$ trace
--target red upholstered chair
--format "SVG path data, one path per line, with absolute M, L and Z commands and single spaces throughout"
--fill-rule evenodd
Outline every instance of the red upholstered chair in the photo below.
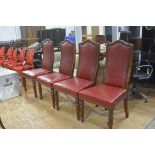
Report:
M 58 110 L 59 110 L 58 93 L 58 91 L 62 91 L 63 92 L 74 96 L 76 100 L 76 109 L 77 117 L 78 121 L 80 119 L 79 114 L 79 100 L 78 95 L 79 91 L 83 90 L 84 89 L 95 85 L 96 83 L 96 78 L 99 60 L 99 52 L 100 54 L 99 48 L 99 44 L 93 42 L 89 40 L 87 40 L 82 43 L 79 44 L 79 61 L 77 73 L 76 77 L 66 80 L 58 82 L 54 84 L 55 96 L 55 105 L 57 109 Z
M 6 68 L 9 68 L 9 64 L 10 65 L 14 64 L 17 60 L 17 49 L 16 47 L 13 51 L 13 54 L 10 61 L 6 62 L 5 65 Z
M 22 71 L 29 70 L 33 69 L 34 68 L 33 63 L 33 59 L 35 50 L 32 48 L 33 49 L 28 49 L 28 51 L 26 55 L 26 58 L 25 63 L 24 61 L 22 65 L 14 66 L 13 69 L 14 71 L 18 72 L 18 73 L 21 78 L 22 72 Z
M 1 67 L 5 58 L 4 54 L 5 50 L 5 47 L 1 47 L 0 50 L 0 65 Z
M 22 72 L 22 76 L 23 84 L 25 92 L 27 91 L 26 84 L 26 78 L 32 79 L 34 93 L 36 98 L 37 96 L 36 85 L 35 78 L 38 76 L 53 72 L 53 68 L 54 56 L 54 51 L 53 42 L 48 39 L 42 42 L 43 57 L 42 66 L 42 67 L 38 69 L 35 69 Z
M 108 111 L 109 112 L 108 117 L 108 122 L 109 128 L 112 128 L 113 122 L 113 111 L 116 105 L 122 100 L 124 100 L 124 108 L 126 116 L 127 117 L 129 116 L 128 107 L 128 89 L 131 70 L 133 53 L 133 49 L 132 45 L 127 43 L 123 41 L 116 41 L 113 43 L 111 43 L 107 45 L 107 52 L 105 75 L 104 79 L 103 84 L 98 85 L 81 91 L 79 93 L 80 110 L 81 118 L 82 123 L 84 120 L 84 104 L 83 100 L 89 101 L 98 105 L 105 107 Z
M 75 56 L 75 45 L 69 41 L 68 40 L 64 40 L 66 41 L 62 42 L 60 47 L 61 53 L 61 58 L 59 72 L 55 72 L 43 75 L 36 77 L 36 82 L 37 80 L 40 96 L 41 100 L 42 98 L 42 91 L 41 84 L 42 84 L 50 88 L 51 89 L 51 93 L 53 106 L 55 109 L 55 101 L 53 85 L 56 82 L 68 79 L 72 77 L 73 75 L 74 68 Z
M 6 66 L 8 67 L 6 68 L 13 69 L 13 67 L 18 66 L 22 66 L 25 59 L 26 52 L 26 48 L 22 48 L 22 49 L 19 56 L 16 56 L 16 58 L 14 58 L 14 60 Z
M 3 67 L 6 67 L 7 63 L 11 61 L 13 52 L 13 47 L 10 47 L 7 52 L 7 54 L 4 61 L 3 62 Z

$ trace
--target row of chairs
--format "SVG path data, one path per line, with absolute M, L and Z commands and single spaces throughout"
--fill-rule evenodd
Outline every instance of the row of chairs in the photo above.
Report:
M 74 66 L 75 62 L 75 45 L 67 40 L 63 41 L 61 44 L 61 61 L 60 65 L 59 72 L 53 72 L 53 58 L 54 53 L 53 42 L 49 40 L 45 40 L 42 45 L 43 45 L 43 58 L 42 67 L 38 69 L 34 69 L 22 72 L 22 79 L 25 92 L 27 92 L 26 79 L 31 79 L 33 84 L 34 94 L 37 98 L 37 92 L 36 85 L 37 83 L 41 100 L 42 98 L 42 89 L 41 85 L 44 85 L 50 88 L 51 92 L 52 102 L 53 108 L 59 109 L 59 98 L 58 91 L 63 92 L 71 95 L 75 97 L 75 100 L 77 120 L 81 120 L 81 122 L 84 122 L 84 101 L 87 101 L 103 107 L 108 111 L 108 125 L 111 129 L 113 125 L 113 111 L 116 105 L 122 100 L 124 100 L 124 109 L 127 118 L 129 116 L 128 107 L 128 98 L 129 82 L 131 70 L 132 61 L 133 53 L 133 48 L 131 44 L 119 40 L 114 42 L 107 45 L 106 58 L 106 66 L 103 83 L 96 86 L 96 77 L 99 64 L 99 55 L 100 53 L 99 44 L 93 42 L 89 40 L 87 40 L 79 44 L 79 62 L 76 77 L 73 77 Z
M 32 69 L 34 68 L 33 64 L 34 50 L 35 49 L 30 49 L 22 48 L 20 52 L 20 54 L 18 54 L 18 49 L 16 48 L 11 47 L 8 49 L 6 55 L 5 52 L 5 47 L 1 47 L 0 50 L 0 66 L 4 66 L 3 67 L 19 72 L 18 73 L 21 78 L 21 75 L 22 71 Z

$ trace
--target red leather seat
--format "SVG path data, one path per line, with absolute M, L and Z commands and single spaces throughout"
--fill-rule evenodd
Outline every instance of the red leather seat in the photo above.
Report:
M 27 76 L 25 77 L 29 78 L 36 79 L 34 78 L 40 75 L 46 74 L 52 72 L 48 70 L 43 68 L 38 68 L 40 69 L 35 69 L 26 71 L 22 73 L 22 76 Z
M 49 87 L 50 87 L 51 91 L 52 101 L 54 109 L 55 107 L 55 101 L 53 85 L 56 81 L 57 82 L 71 78 L 73 75 L 74 66 L 75 58 L 75 46 L 74 44 L 67 40 L 63 41 L 61 44 L 60 50 L 61 48 L 61 58 L 59 72 L 55 72 L 44 75 L 43 75 L 36 77 L 36 82 L 37 80 L 38 84 L 40 95 L 41 100 L 42 98 L 42 91 L 41 84 L 45 85 Z
M 89 80 L 78 78 L 74 77 L 76 78 L 73 78 L 59 82 L 54 85 L 54 88 L 57 90 L 62 91 L 66 93 L 68 93 L 75 96 L 78 96 L 78 93 L 79 91 L 94 85 L 94 82 Z
M 82 43 L 79 44 L 79 61 L 77 73 L 76 77 L 66 80 L 58 82 L 54 84 L 55 94 L 55 99 L 56 97 L 55 103 L 57 110 L 59 110 L 58 93 L 58 91 L 62 91 L 62 92 L 70 94 L 76 97 L 76 108 L 77 118 L 79 121 L 79 104 L 78 95 L 79 91 L 92 86 L 96 84 L 96 76 L 98 67 L 99 53 L 99 44 L 93 42 L 89 40 L 87 40 Z
M 100 84 L 102 85 L 98 85 L 84 90 L 79 93 L 80 98 L 84 98 L 86 100 L 91 101 L 96 103 L 96 101 L 99 105 L 103 106 L 102 105 L 107 108 L 111 108 L 115 106 L 118 102 L 120 100 L 127 95 L 127 90 L 125 89 L 104 84 Z
M 5 58 L 4 54 L 5 50 L 5 47 L 1 47 L 0 50 L 0 65 L 1 67 Z
M 37 82 L 47 86 L 52 87 L 55 82 L 61 81 L 72 77 L 69 75 L 56 72 L 52 72 L 54 73 L 47 74 L 40 76 L 37 77 Z
M 4 66 L 2 67 L 6 67 L 7 63 L 11 61 L 13 52 L 13 47 L 10 47 L 7 52 L 7 54 L 5 60 L 4 60 L 2 65 Z
M 42 42 L 43 58 L 42 63 L 42 67 L 38 69 L 35 69 L 22 72 L 22 79 L 25 92 L 26 90 L 27 92 L 26 83 L 26 78 L 28 78 L 32 80 L 34 93 L 36 98 L 37 96 L 36 85 L 35 78 L 40 75 L 43 75 L 48 73 L 53 72 L 53 68 L 54 56 L 54 51 L 53 42 L 48 39 L 46 39 L 46 40 Z
M 116 41 L 113 43 L 111 43 L 107 45 L 107 54 L 106 62 L 105 75 L 103 84 L 83 90 L 79 92 L 81 121 L 83 122 L 84 120 L 84 104 L 83 100 L 89 101 L 98 105 L 103 106 L 109 111 L 108 120 L 109 128 L 112 128 L 113 122 L 113 110 L 118 103 L 123 99 L 124 99 L 124 107 L 126 115 L 127 118 L 129 114 L 128 111 L 128 98 L 127 100 L 128 92 L 128 88 L 131 70 L 133 51 L 132 45 L 127 43 L 123 41 Z

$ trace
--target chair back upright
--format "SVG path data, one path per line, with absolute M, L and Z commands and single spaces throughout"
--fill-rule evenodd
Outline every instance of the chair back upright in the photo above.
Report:
M 0 50 L 0 60 L 3 60 L 4 59 L 5 47 L 1 47 Z
M 81 78 L 92 81 L 95 83 L 96 83 L 97 69 L 98 71 L 99 57 L 100 51 L 99 44 L 91 41 L 92 40 L 87 40 L 79 44 L 79 62 L 78 66 L 77 73 L 76 77 Z
M 16 61 L 17 59 L 17 49 L 16 47 L 13 51 L 13 53 L 11 61 Z
M 60 46 L 61 54 L 61 58 L 59 72 L 65 74 L 67 74 L 71 76 L 73 75 L 75 60 L 75 44 L 68 40 L 64 40 L 66 41 L 61 42 L 61 48 Z
M 52 41 L 48 39 L 46 39 L 46 40 L 42 42 L 43 57 L 42 64 L 42 68 L 45 69 L 52 71 L 53 71 L 54 56 L 54 46 Z
M 13 55 L 13 47 L 10 47 L 7 52 L 7 58 L 5 59 L 10 60 L 11 60 Z
M 19 62 L 23 62 L 25 58 L 26 52 L 26 48 L 22 48 L 22 50 L 20 52 Z
M 130 77 L 132 65 L 133 53 L 133 45 L 128 43 L 121 40 L 118 40 L 112 43 L 110 43 L 107 45 L 106 60 L 106 64 L 104 80 L 103 83 L 109 85 L 126 89 L 128 89 L 128 88 Z
M 33 67 L 31 68 L 34 68 L 33 64 L 33 60 L 35 51 L 34 48 L 31 48 L 30 50 L 29 48 L 26 56 L 26 65 L 29 65 Z

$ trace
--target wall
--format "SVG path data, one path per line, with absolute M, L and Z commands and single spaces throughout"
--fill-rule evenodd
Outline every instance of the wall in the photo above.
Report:
M 20 39 L 21 37 L 21 35 L 20 26 L 0 26 L 0 41 L 6 41 Z

